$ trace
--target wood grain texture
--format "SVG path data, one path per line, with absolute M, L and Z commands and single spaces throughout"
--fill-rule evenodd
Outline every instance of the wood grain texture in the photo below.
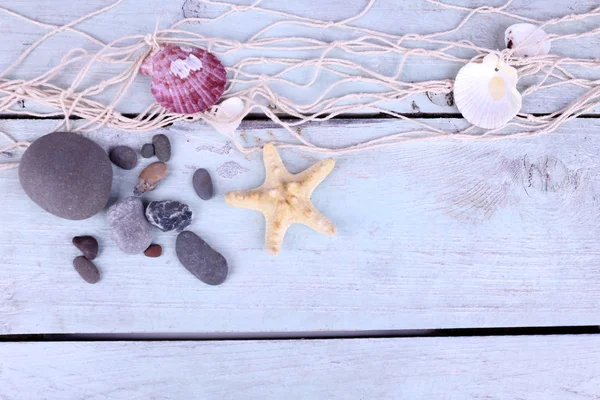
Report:
M 271 258 L 264 249 L 264 221 L 260 213 L 228 207 L 222 198 L 226 192 L 258 186 L 265 177 L 260 155 L 245 158 L 208 127 L 199 123 L 175 125 L 162 131 L 172 139 L 174 148 L 169 177 L 145 198 L 151 200 L 174 199 L 189 203 L 196 215 L 192 229 L 228 259 L 232 272 L 224 285 L 212 288 L 201 283 L 179 264 L 174 252 L 175 235 L 154 231 L 154 241 L 164 246 L 164 257 L 157 259 L 123 255 L 111 240 L 104 212 L 84 222 L 59 220 L 36 207 L 21 190 L 15 170 L 0 174 L 0 220 L 2 224 L 0 247 L 0 333 L 30 333 L 193 332 L 198 333 L 330 331 L 515 326 L 597 325 L 600 284 L 600 206 L 600 168 L 597 155 L 600 151 L 599 119 L 576 119 L 558 132 L 544 137 L 481 143 L 443 140 L 410 144 L 336 158 L 336 168 L 314 193 L 313 203 L 338 226 L 338 235 L 329 238 L 297 224 L 288 231 L 280 256 Z M 323 145 L 338 146 L 413 128 L 400 120 L 344 120 L 307 127 L 301 134 Z M 103 273 L 100 284 L 88 285 L 72 270 L 71 261 L 79 252 L 69 243 L 74 235 L 91 234 L 100 240 L 101 251 L 96 263 Z M 1 122 L 0 128 L 23 140 L 31 140 L 54 127 L 56 121 L 14 120 Z M 124 143 L 138 149 L 152 136 L 103 130 L 88 135 L 106 148 Z M 245 121 L 240 132 L 249 144 L 287 136 L 264 121 Z M 207 203 L 197 198 L 190 183 L 194 169 L 206 167 L 215 180 L 216 197 Z M 142 161 L 134 171 L 115 170 L 113 196 L 129 195 L 139 172 L 148 161 Z M 319 159 L 308 154 L 282 149 L 283 159 L 290 172 L 299 172 Z M 465 125 L 461 120 L 438 119 L 425 121 L 443 127 Z
M 200 3 L 195 0 L 145 0 L 141 6 L 139 1 L 129 0 L 109 12 L 82 23 L 76 27 L 104 41 L 109 41 L 126 36 L 153 32 L 157 23 L 161 29 L 185 17 L 205 17 L 214 15 L 222 9 Z M 381 0 L 357 25 L 397 34 L 415 33 L 424 34 L 453 28 L 466 16 L 465 12 L 446 9 L 424 1 L 409 1 Z M 46 23 L 65 24 L 110 3 L 105 0 L 90 0 L 65 7 L 58 12 L 50 0 L 13 0 L 3 6 Z M 50 40 L 30 56 L 24 65 L 10 75 L 15 79 L 31 79 L 57 64 L 67 51 L 76 46 L 93 51 L 93 46 L 70 33 L 63 33 Z M 288 2 L 265 0 L 261 6 L 324 20 L 338 21 L 356 15 L 367 2 L 349 2 L 342 0 L 307 0 Z M 443 36 L 449 40 L 467 40 L 491 49 L 504 48 L 504 30 L 517 21 L 504 16 L 481 14 L 472 18 L 460 32 Z M 196 24 L 188 28 L 206 35 L 242 40 L 278 19 L 262 13 L 239 13 L 220 22 Z M 43 30 L 6 15 L 0 15 L 0 32 L 7 39 L 0 50 L 0 69 L 7 67 L 30 45 L 43 35 Z M 575 13 L 585 13 L 597 6 L 597 0 L 557 0 L 550 2 L 543 0 L 515 0 L 508 10 L 531 18 L 548 19 Z M 407 82 L 426 81 L 436 79 L 453 79 L 462 65 L 412 54 L 406 61 L 402 79 Z M 546 113 L 555 111 L 568 104 L 584 92 L 580 87 L 562 86 L 543 90 L 524 99 L 522 112 Z M 149 87 L 149 77 L 139 76 L 130 91 L 116 108 L 122 112 L 137 113 L 153 102 Z M 598 37 L 553 42 L 552 53 L 566 56 L 596 58 L 598 53 Z M 438 106 L 431 103 L 425 95 L 417 95 L 405 100 L 383 105 L 388 108 L 405 113 L 443 113 L 458 112 L 455 106 Z M 310 103 L 332 83 L 331 76 L 323 73 L 310 89 L 277 86 L 281 94 L 302 104 Z M 341 36 L 337 30 L 306 29 L 295 26 L 284 26 L 273 32 L 275 36 L 294 36 L 303 35 L 322 40 L 335 40 Z M 549 33 L 561 34 L 595 29 L 600 23 L 600 16 L 573 23 L 548 28 Z M 377 55 L 368 66 L 388 75 L 395 73 L 402 55 Z M 88 82 L 97 82 L 113 76 L 116 70 L 112 66 L 105 65 L 91 70 Z M 71 81 L 78 71 L 74 68 L 56 79 L 56 83 L 64 87 Z M 287 76 L 297 82 L 305 82 L 310 75 L 310 70 L 300 70 Z M 581 78 L 598 79 L 598 71 L 574 70 Z M 538 82 L 540 77 L 520 80 L 519 89 L 524 89 Z M 481 1 L 465 0 L 456 4 L 470 7 L 481 6 Z M 335 90 L 335 94 L 344 94 L 352 90 L 353 86 L 341 86 Z M 285 54 L 290 57 L 314 57 L 319 55 L 305 52 L 301 54 Z M 23 106 L 27 110 L 43 110 L 27 100 Z M 223 62 L 229 65 L 241 56 L 224 57 Z M 486 1 L 486 5 L 500 6 L 504 1 Z M 455 55 L 471 57 L 474 53 L 455 51 Z M 365 86 L 365 91 L 377 91 L 383 88 Z M 272 72 L 264 65 L 257 73 Z M 423 46 L 417 42 L 406 42 L 407 46 Z M 98 98 L 106 101 L 114 92 Z M 267 51 L 258 56 L 276 56 Z M 335 53 L 339 58 L 345 55 Z M 257 55 L 249 52 L 245 55 Z
M 600 398 L 600 336 L 537 336 L 331 340 L 287 341 L 183 342 L 115 342 L 0 343 L 0 400 L 49 399 L 125 399 L 130 400 L 161 399 L 372 399 L 532 399 L 580 400 Z

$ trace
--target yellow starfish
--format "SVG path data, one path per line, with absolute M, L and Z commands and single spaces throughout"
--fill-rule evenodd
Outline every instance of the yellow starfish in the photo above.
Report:
M 291 174 L 285 167 L 276 149 L 273 144 L 269 143 L 263 147 L 263 155 L 266 172 L 266 178 L 262 185 L 254 189 L 230 192 L 225 197 L 227 203 L 232 206 L 260 211 L 265 216 L 266 224 L 266 232 L 265 236 L 267 251 L 272 255 L 276 255 L 280 250 L 284 235 L 291 224 L 300 223 L 310 227 L 317 231 L 331 236 L 336 233 L 336 226 L 318 211 L 309 200 L 313 191 L 334 168 L 335 162 L 331 158 L 323 160 L 302 172 L 298 174 Z

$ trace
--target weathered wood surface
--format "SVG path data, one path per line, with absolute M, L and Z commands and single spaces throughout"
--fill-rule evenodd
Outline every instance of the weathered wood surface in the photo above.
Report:
M 200 342 L 75 342 L 49 343 L 0 343 L 0 400 L 43 399 L 245 399 L 461 399 L 557 399 L 564 400 L 595 399 L 600 396 L 600 338 L 596 335 L 586 336 L 528 336 L 340 340 Z
M 82 222 L 68 222 L 46 214 L 25 197 L 14 170 L 0 174 L 2 237 L 0 241 L 0 333 L 169 332 L 201 333 L 327 331 L 477 327 L 578 325 L 597 324 L 600 304 L 600 243 L 599 183 L 600 120 L 579 118 L 552 135 L 526 139 L 467 143 L 449 140 L 407 144 L 338 158 L 336 169 L 314 193 L 313 203 L 338 225 L 338 236 L 325 237 L 303 226 L 293 226 L 287 234 L 280 256 L 273 258 L 263 249 L 264 222 L 260 213 L 228 207 L 222 198 L 227 191 L 260 185 L 265 174 L 259 154 L 246 159 L 203 124 L 178 124 L 162 131 L 171 137 L 175 148 L 168 179 L 146 199 L 178 199 L 189 203 L 197 216 L 191 228 L 227 257 L 232 271 L 225 285 L 211 288 L 197 280 L 177 262 L 174 250 L 175 235 L 154 231 L 155 241 L 165 247 L 165 256 L 156 260 L 122 254 L 111 240 L 104 213 Z M 337 146 L 411 128 L 403 121 L 366 119 L 308 126 L 301 134 L 322 145 Z M 102 282 L 91 287 L 72 270 L 71 262 L 77 251 L 69 241 L 79 233 L 98 236 L 102 250 L 97 262 L 103 273 Z M 20 140 L 31 140 L 54 127 L 56 121 L 10 120 L 0 126 Z M 101 130 L 89 135 L 106 148 L 118 143 L 140 148 L 152 135 Z M 205 203 L 192 192 L 191 177 L 196 167 L 207 167 L 215 179 L 217 196 Z M 286 137 L 282 131 L 263 121 L 246 121 L 240 134 L 250 143 Z M 140 169 L 149 161 L 142 161 L 135 171 L 115 170 L 114 196 L 129 195 Z M 291 171 L 300 171 L 318 160 L 309 154 L 282 149 L 283 160 Z M 443 127 L 462 125 L 461 119 L 424 121 Z
M 223 8 L 199 3 L 195 0 L 149 0 L 142 2 L 129 0 L 109 12 L 82 23 L 76 27 L 104 41 L 109 41 L 126 36 L 153 32 L 157 23 L 160 28 L 166 28 L 184 17 L 211 17 Z M 466 12 L 443 8 L 424 1 L 407 1 L 381 0 L 357 25 L 393 33 L 431 33 L 453 28 L 466 16 Z M 72 3 L 58 11 L 52 2 L 40 0 L 14 0 L 0 2 L 3 6 L 43 22 L 55 24 L 68 23 L 92 11 L 110 4 L 108 0 L 92 0 Z M 261 6 L 324 20 L 339 21 L 356 14 L 365 6 L 366 1 L 350 2 L 343 0 L 309 0 L 286 2 L 266 0 Z M 9 75 L 13 78 L 31 79 L 57 64 L 67 51 L 76 46 L 92 50 L 94 46 L 70 33 L 63 33 L 50 40 L 31 56 L 24 65 Z M 450 40 L 467 40 L 491 49 L 503 48 L 504 31 L 510 25 L 519 21 L 504 16 L 481 14 L 476 16 L 460 31 L 442 38 Z M 221 21 L 190 26 L 191 30 L 208 35 L 242 40 L 279 18 L 260 13 L 239 13 Z M 11 64 L 17 56 L 47 31 L 9 16 L 2 14 L 0 18 L 0 32 L 7 38 L 0 49 L 0 71 Z M 597 0 L 558 0 L 550 2 L 543 0 L 515 0 L 508 10 L 528 17 L 544 20 L 574 13 L 585 13 L 597 6 Z M 461 65 L 412 54 L 407 60 L 401 77 L 407 82 L 454 78 Z M 585 91 L 575 86 L 561 86 L 541 91 L 524 99 L 522 112 L 549 113 L 564 107 Z M 597 58 L 599 41 L 597 37 L 553 42 L 553 54 L 586 58 Z M 149 89 L 149 77 L 140 76 L 117 110 L 136 114 L 153 102 Z M 406 100 L 384 105 L 389 108 L 404 113 L 432 112 L 437 113 L 458 112 L 455 107 L 434 105 L 423 95 L 415 95 Z M 331 82 L 331 76 L 323 74 L 310 89 L 283 88 L 281 94 L 302 103 L 311 103 Z M 307 29 L 293 25 L 279 28 L 273 34 L 280 36 L 293 36 L 304 35 L 323 40 L 334 40 L 340 36 L 337 30 Z M 549 27 L 548 32 L 557 34 L 588 31 L 600 25 L 600 16 L 564 25 Z M 403 55 L 387 56 L 377 55 L 369 66 L 377 68 L 381 74 L 393 75 Z M 92 70 L 88 82 L 97 82 L 115 75 L 115 69 L 105 65 Z M 64 87 L 71 81 L 78 71 L 74 68 L 57 78 L 56 83 Z M 293 80 L 304 83 L 311 75 L 307 69 L 288 75 Z M 597 70 L 577 70 L 578 76 L 593 79 L 599 79 Z M 523 79 L 520 83 L 521 90 L 539 81 L 539 77 Z M 470 7 L 481 6 L 481 1 L 465 0 L 455 3 Z M 301 54 L 284 54 L 290 57 L 316 57 L 316 53 L 305 52 Z M 23 105 L 26 110 L 41 110 L 27 100 Z M 352 90 L 351 86 L 337 88 L 335 93 L 342 94 Z M 484 4 L 498 6 L 505 1 L 493 0 Z M 452 54 L 471 57 L 473 53 L 457 51 Z M 238 58 L 224 57 L 225 64 L 230 64 Z M 423 46 L 416 42 L 406 42 L 406 46 Z M 365 90 L 381 90 L 381 88 L 365 86 Z M 276 56 L 266 51 L 258 56 Z M 269 69 L 264 68 L 257 73 L 268 73 Z M 342 52 L 332 54 L 343 58 Z

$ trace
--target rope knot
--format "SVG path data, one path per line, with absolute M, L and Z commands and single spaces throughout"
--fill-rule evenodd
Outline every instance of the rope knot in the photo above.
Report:
M 22 86 L 18 86 L 15 90 L 15 93 L 18 95 L 25 95 L 25 90 Z
M 65 99 L 70 97 L 72 96 L 74 92 L 72 88 L 70 87 L 61 93 L 61 99 Z
M 148 33 L 150 34 L 145 35 L 144 40 L 146 44 L 152 48 L 153 52 L 160 50 L 160 46 L 157 40 L 157 38 L 155 34 L 154 34 Z
M 325 30 L 326 29 L 333 27 L 335 24 L 336 23 L 332 21 L 328 21 L 324 26 Z

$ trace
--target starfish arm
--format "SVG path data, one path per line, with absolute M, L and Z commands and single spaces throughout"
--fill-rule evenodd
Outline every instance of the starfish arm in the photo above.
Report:
M 279 252 L 286 232 L 290 225 L 289 220 L 283 219 L 277 215 L 265 215 L 266 224 L 265 235 L 265 240 L 267 252 L 271 255 L 277 255 Z
M 296 222 L 303 224 L 313 229 L 318 232 L 328 235 L 333 235 L 337 232 L 335 224 L 322 214 L 311 204 L 303 206 L 302 215 L 297 218 Z
M 335 161 L 330 158 L 321 161 L 302 172 L 294 176 L 294 180 L 298 182 L 302 182 L 302 186 L 307 190 L 309 195 L 313 192 L 316 187 L 330 174 L 333 169 L 335 165 Z
M 265 185 L 269 185 L 279 181 L 280 176 L 287 173 L 287 169 L 286 169 L 276 148 L 272 143 L 266 143 L 263 148 L 263 159 L 265 167 L 266 172 Z
M 262 192 L 259 188 L 247 190 L 235 191 L 229 193 L 225 196 L 225 200 L 227 204 L 234 207 L 250 209 L 258 211 L 262 211 L 263 207 L 263 202 L 261 202 L 261 198 Z

